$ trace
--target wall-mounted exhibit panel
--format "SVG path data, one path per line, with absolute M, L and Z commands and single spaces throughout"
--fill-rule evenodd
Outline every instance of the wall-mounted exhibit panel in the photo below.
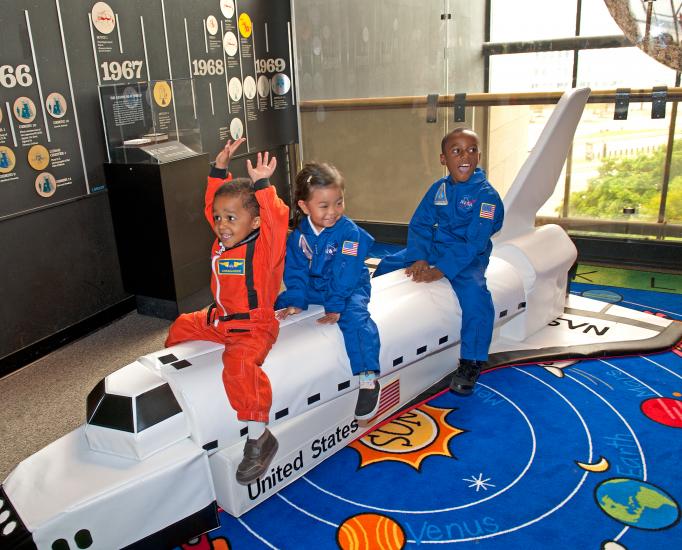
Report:
M 19 0 L 3 4 L 3 46 L 0 55 L 0 219 L 80 197 L 104 188 L 103 163 L 112 159 L 101 121 L 108 106 L 103 105 L 97 87 L 114 85 L 128 90 L 128 100 L 143 87 L 142 101 L 151 106 L 165 83 L 169 90 L 165 97 L 187 92 L 187 107 L 201 148 L 212 160 L 227 139 L 247 138 L 247 153 L 298 141 L 290 3 L 262 0 L 110 0 L 106 2 L 87 0 Z M 180 91 L 174 90 L 175 82 L 192 81 Z

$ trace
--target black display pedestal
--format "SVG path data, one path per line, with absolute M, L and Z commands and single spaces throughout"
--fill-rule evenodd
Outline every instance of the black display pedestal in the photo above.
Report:
M 204 216 L 204 196 L 209 166 L 208 157 L 205 153 L 160 164 L 104 164 L 124 288 L 136 297 L 137 311 L 142 314 L 173 320 L 181 313 L 198 310 L 211 303 L 210 280 L 210 249 L 214 237 Z

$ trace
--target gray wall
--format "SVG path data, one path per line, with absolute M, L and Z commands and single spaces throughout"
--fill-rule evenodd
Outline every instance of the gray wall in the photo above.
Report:
M 2 266 L 1 291 L 3 302 L 0 308 L 0 359 L 75 324 L 123 300 L 128 296 L 122 286 L 107 193 L 98 193 L 69 203 L 1 221 L 0 226 L 0 262 Z

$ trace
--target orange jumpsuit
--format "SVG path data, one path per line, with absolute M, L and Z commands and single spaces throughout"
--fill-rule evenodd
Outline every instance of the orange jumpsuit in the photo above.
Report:
M 239 420 L 268 422 L 272 398 L 271 384 L 261 367 L 279 332 L 279 324 L 274 314 L 274 303 L 281 287 L 289 216 L 289 209 L 277 195 L 275 188 L 265 179 L 255 183 L 255 195 L 260 207 L 261 227 L 235 247 L 226 250 L 217 238 L 212 247 L 212 268 L 211 287 L 215 301 L 215 309 L 180 315 L 170 328 L 166 347 L 190 340 L 206 340 L 225 344 L 223 355 L 223 383 L 231 406 L 236 410 Z M 213 229 L 213 201 L 216 190 L 232 177 L 223 170 L 212 168 L 205 195 L 205 215 Z

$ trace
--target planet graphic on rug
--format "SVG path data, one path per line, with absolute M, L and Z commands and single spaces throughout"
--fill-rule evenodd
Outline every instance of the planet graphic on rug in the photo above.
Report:
M 674 428 L 682 428 L 682 400 L 678 399 L 660 397 L 648 399 L 642 402 L 641 409 L 644 415 L 653 421 Z
M 343 550 L 361 550 L 365 548 L 376 548 L 398 550 L 404 548 L 406 541 L 405 533 L 400 525 L 393 519 L 381 514 L 369 513 L 364 513 L 347 518 L 339 527 L 337 531 L 337 545 Z
M 649 530 L 659 530 L 669 527 L 678 521 L 680 513 L 678 504 L 667 494 L 660 489 L 646 482 L 627 478 L 613 478 L 600 483 L 595 490 L 595 498 L 602 511 L 617 521 L 633 527 Z

